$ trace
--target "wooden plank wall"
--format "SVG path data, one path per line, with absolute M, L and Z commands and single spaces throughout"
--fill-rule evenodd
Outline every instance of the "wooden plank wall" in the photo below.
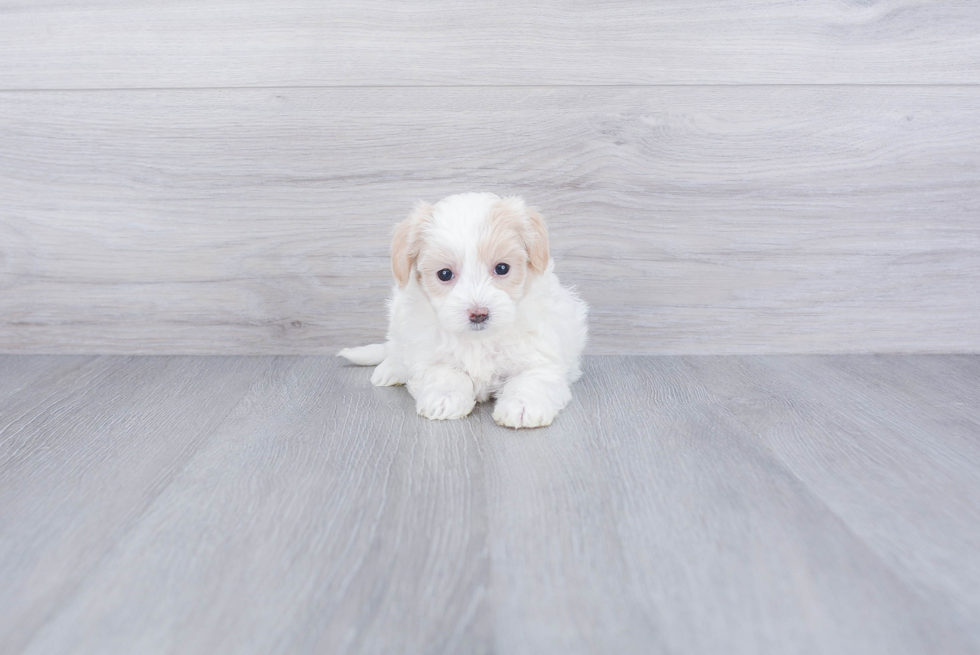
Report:
M 41 353 L 326 353 L 384 336 L 388 232 L 415 201 L 473 189 L 522 194 L 549 218 L 559 273 L 592 303 L 592 353 L 980 352 L 980 7 L 977 3 L 855 0 L 715 2 L 496 3 L 481 8 L 443 0 L 414 5 L 391 2 L 216 2 L 109 0 L 0 0 L 0 351 Z

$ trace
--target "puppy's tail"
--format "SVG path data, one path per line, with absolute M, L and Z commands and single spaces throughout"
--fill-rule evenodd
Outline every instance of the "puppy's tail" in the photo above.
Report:
M 388 350 L 387 344 L 373 344 L 370 345 L 352 348 L 345 348 L 338 352 L 337 356 L 343 357 L 354 364 L 361 366 L 375 366 L 379 364 L 386 358 Z

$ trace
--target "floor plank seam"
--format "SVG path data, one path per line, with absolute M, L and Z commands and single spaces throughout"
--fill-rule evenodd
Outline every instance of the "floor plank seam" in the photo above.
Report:
M 676 88 L 878 88 L 980 88 L 980 83 L 885 83 L 869 82 L 829 83 L 686 83 L 616 84 L 431 84 L 379 85 L 370 84 L 358 85 L 278 85 L 232 86 L 93 87 L 13 88 L 0 88 L 0 93 L 37 93 L 102 92 L 156 92 L 298 90 L 443 89 L 639 89 Z
M 46 626 L 56 619 L 61 613 L 78 595 L 87 581 L 95 576 L 115 550 L 139 525 L 144 518 L 179 477 L 200 455 L 207 445 L 211 443 L 215 435 L 252 389 L 252 385 L 245 387 L 238 399 L 233 403 L 229 403 L 229 409 L 220 420 L 215 423 L 215 427 L 207 437 L 201 440 L 191 456 L 178 467 L 174 469 L 169 477 L 140 509 L 127 519 L 111 545 L 105 549 L 74 586 L 63 595 L 59 602 L 46 613 L 44 617 L 25 642 L 22 652 L 28 652 L 31 645 Z M 269 359 L 284 359 L 278 357 Z

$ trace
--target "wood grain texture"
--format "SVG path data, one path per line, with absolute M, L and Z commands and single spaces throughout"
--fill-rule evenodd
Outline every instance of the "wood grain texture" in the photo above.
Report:
M 980 426 L 980 386 L 976 383 L 980 375 L 980 359 L 966 355 L 938 357 L 892 356 L 881 359 L 871 359 L 857 358 L 853 365 L 850 358 L 843 357 L 831 360 L 839 367 L 849 370 L 859 368 L 861 374 L 898 397 L 907 396 L 910 402 L 939 408 L 951 419 L 958 416 Z
M 68 375 L 70 371 L 88 362 L 91 357 L 35 356 L 0 358 L 0 401 L 11 395 L 15 394 L 36 383 L 43 384 L 50 384 L 51 379 Z
M 230 416 L 147 510 L 138 525 L 120 540 L 58 614 L 35 634 L 25 653 L 98 652 L 108 643 L 117 651 L 188 653 L 407 652 L 490 653 L 493 626 L 488 602 L 489 566 L 481 442 L 474 436 L 480 421 L 430 422 L 416 417 L 410 396 L 401 388 L 374 389 L 365 380 L 366 369 L 341 368 L 329 359 L 278 360 L 255 384 Z
M 57 612 L 163 490 L 249 388 L 251 377 L 269 365 L 268 360 L 251 358 L 95 358 L 81 366 L 63 357 L 63 369 L 3 399 L 0 408 L 0 571 L 0 653 L 20 652 L 34 632 Z M 4 357 L 3 369 L 16 365 L 16 358 Z
M 324 358 L 94 358 L 60 381 L 51 378 L 0 401 L 0 448 L 0 580 L 31 580 L 32 584 L 0 585 L 0 653 L 122 652 L 161 653 L 255 652 L 696 653 L 969 653 L 980 647 L 978 572 L 980 424 L 964 418 L 963 407 L 933 402 L 947 389 L 954 398 L 980 385 L 978 357 L 857 357 L 590 357 L 571 404 L 549 428 L 519 432 L 498 428 L 483 405 L 467 420 L 444 423 L 419 419 L 404 388 L 371 388 L 368 371 Z M 949 370 L 952 388 L 929 377 Z M 0 365 L 13 371 L 23 364 L 6 355 Z
M 655 84 L 980 83 L 980 7 L 970 1 L 855 0 L 712 2 L 622 0 L 599 3 L 545 1 L 532 6 L 513 0 L 476 7 L 447 0 L 408 5 L 376 0 L 322 3 L 311 0 L 277 3 L 243 0 L 217 2 L 90 0 L 85 2 L 6 0 L 0 3 L 0 88 L 103 88 L 368 85 Z
M 949 385 L 934 385 L 931 393 L 908 393 L 909 382 L 915 379 L 896 357 L 853 357 L 746 359 L 690 358 L 694 376 L 720 397 L 737 401 L 729 404 L 732 414 L 845 523 L 848 529 L 872 549 L 936 608 L 980 640 L 980 557 L 976 556 L 979 536 L 972 527 L 980 524 L 980 426 L 933 402 Z M 954 367 L 946 357 L 919 361 L 947 370 Z
M 714 380 L 742 366 L 742 358 L 718 358 L 717 370 L 706 372 L 679 358 L 593 358 L 570 406 L 551 430 L 518 435 L 488 424 L 486 430 L 490 487 L 493 579 L 500 652 L 867 653 L 951 651 L 970 652 L 977 644 L 978 631 L 948 618 L 947 609 L 966 598 L 977 599 L 969 584 L 944 590 L 943 603 L 911 589 L 863 540 L 864 532 L 890 531 L 893 517 L 874 518 L 878 498 L 868 496 L 860 508 L 869 516 L 863 532 L 856 532 L 823 502 L 851 484 L 840 477 L 816 492 L 793 469 L 775 458 L 761 437 L 732 418 L 739 399 L 713 392 Z M 926 538 L 904 553 L 909 566 L 948 554 Z M 977 539 L 976 523 L 965 516 L 945 539 Z M 974 487 L 945 481 L 929 496 L 934 508 L 944 504 L 939 491 L 958 487 L 960 494 Z M 766 405 L 782 406 L 787 397 L 810 389 L 771 390 Z M 815 422 L 837 422 L 845 412 L 825 407 Z M 892 475 L 916 475 L 906 460 L 893 461 Z M 980 558 L 962 550 L 953 561 L 972 568 Z M 851 433 L 854 443 L 878 435 Z M 804 358 L 787 367 L 805 368 L 811 360 Z M 875 473 L 869 472 L 860 482 L 873 486 Z M 979 459 L 963 463 L 978 472 Z M 917 516 L 911 507 L 904 518 Z
M 559 274 L 592 304 L 592 353 L 977 352 L 980 346 L 980 131 L 980 89 L 973 87 L 663 87 L 640 89 L 590 88 L 176 90 L 167 91 L 7 92 L 0 95 L 0 289 L 0 350 L 8 352 L 220 353 L 321 354 L 384 336 L 384 301 L 391 283 L 387 259 L 388 231 L 418 197 L 433 200 L 455 192 L 480 189 L 523 194 L 549 217 Z

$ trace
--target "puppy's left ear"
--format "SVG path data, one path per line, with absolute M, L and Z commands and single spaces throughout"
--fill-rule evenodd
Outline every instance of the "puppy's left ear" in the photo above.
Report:
M 528 222 L 526 228 L 525 239 L 529 260 L 529 267 L 537 273 L 542 273 L 546 270 L 550 257 L 547 226 L 542 215 L 535 210 L 529 208 L 526 212 Z

